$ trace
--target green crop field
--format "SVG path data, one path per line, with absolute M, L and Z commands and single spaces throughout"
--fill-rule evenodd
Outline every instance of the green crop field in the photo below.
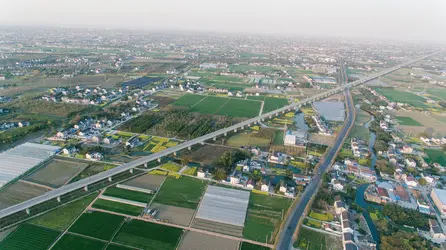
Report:
M 422 124 L 410 117 L 398 116 L 397 115 L 396 119 L 400 125 L 411 126 L 423 126 Z
M 254 66 L 245 64 L 243 65 L 235 65 L 233 64 L 229 66 L 230 71 L 233 72 L 240 73 L 244 73 L 248 71 L 254 71 L 260 73 L 273 73 L 274 71 L 279 69 L 280 68 L 265 66 Z
M 214 114 L 235 117 L 253 117 L 258 115 L 262 103 L 258 101 L 241 99 L 223 97 L 211 96 L 198 96 L 201 98 L 197 98 L 198 95 L 192 95 L 188 94 L 183 96 L 174 103 L 175 106 L 181 106 L 191 108 L 191 111 L 206 114 Z
M 164 164 L 161 166 L 160 167 L 165 170 L 176 172 L 179 172 L 181 170 L 182 166 L 176 164 L 171 162 L 167 162 L 169 163 Z
M 114 187 L 110 187 L 106 189 L 106 190 L 103 194 L 107 196 L 108 196 L 135 201 L 145 203 L 149 202 L 153 195 L 141 192 Z
M 136 216 L 140 215 L 143 209 L 142 207 L 139 207 L 127 204 L 116 202 L 105 200 L 99 199 L 93 204 L 93 208 L 101 209 L 110 211 L 129 215 Z
M 333 214 L 329 213 L 324 214 L 315 212 L 313 211 L 311 211 L 309 217 L 319 220 L 324 221 L 333 221 L 334 217 Z
M 123 244 L 134 247 L 152 250 L 166 249 L 175 249 L 181 235 L 184 231 L 181 229 L 158 224 L 150 223 L 138 220 L 132 220 L 125 223 L 119 231 L 113 240 L 114 242 Z
M 190 94 L 185 94 L 187 95 L 184 95 L 180 98 L 176 100 L 173 104 L 173 105 L 178 106 L 186 107 L 190 108 L 194 105 L 201 100 L 206 97 L 206 96 Z
M 429 106 L 424 103 L 425 99 L 425 98 L 406 91 L 400 91 L 393 88 L 375 88 L 375 90 L 389 99 L 389 101 L 394 102 L 406 103 L 416 108 L 429 108 Z
M 227 82 L 224 83 L 222 82 L 209 82 L 207 85 L 211 86 L 216 88 L 227 89 L 230 91 L 242 91 L 246 88 L 249 88 L 253 86 L 251 85 L 239 83 Z
M 249 96 L 248 99 L 263 101 L 264 101 L 263 113 L 267 113 L 269 112 L 285 106 L 288 105 L 288 100 L 284 98 L 279 98 L 263 96 Z
M 251 193 L 249 203 L 247 215 L 243 232 L 243 236 L 248 239 L 263 242 L 265 242 L 266 237 L 268 237 L 268 242 L 273 244 L 274 239 L 278 232 L 282 219 L 282 212 L 284 216 L 292 202 L 291 199 L 272 196 L 268 196 L 261 194 Z
M 63 236 L 54 246 L 51 250 L 78 250 L 82 249 L 89 250 L 101 250 L 105 247 L 106 243 L 104 242 L 80 236 L 74 235 L 68 233 Z
M 261 102 L 252 101 L 248 100 L 240 99 L 232 99 L 222 107 L 221 108 L 216 114 L 229 116 L 234 117 L 253 117 L 258 116 L 260 108 L 261 108 Z
M 121 245 L 116 245 L 112 243 L 111 244 L 107 246 L 106 250 L 131 250 L 135 248 L 126 247 Z
M 317 250 L 323 250 L 327 249 L 325 235 L 321 233 L 311 230 L 304 228 L 300 228 L 299 236 L 297 241 L 294 243 L 294 247 L 299 247 L 300 249 Z
M 368 129 L 361 125 L 354 124 L 348 136 L 350 138 L 357 138 L 365 141 L 369 141 L 370 137 L 370 132 Z
M 230 99 L 228 98 L 220 97 L 208 96 L 200 102 L 199 102 L 190 110 L 193 112 L 197 112 L 207 114 L 213 114 L 220 110 L 226 103 L 230 101 Z
M 212 81 L 223 82 L 227 82 L 242 83 L 246 80 L 244 79 L 239 77 L 231 76 L 227 76 L 221 75 L 223 76 L 216 76 L 212 78 Z
M 276 145 L 284 145 L 284 131 L 280 130 L 278 130 L 275 132 L 274 141 L 273 143 Z
M 173 177 L 169 177 L 166 179 L 153 202 L 169 205 L 194 209 L 198 206 L 199 201 L 205 189 L 207 182 L 184 176 L 178 179 Z
M 427 155 L 428 157 L 424 158 L 427 163 L 437 163 L 443 166 L 446 166 L 446 155 L 443 151 L 434 149 L 425 149 L 424 151 Z
M 0 249 L 11 250 L 46 250 L 53 243 L 55 239 L 59 236 L 60 232 L 55 230 L 49 229 L 34 225 L 28 224 L 22 224 L 18 229 L 13 232 L 4 240 L 0 244 Z
M 256 245 L 246 242 L 242 242 L 241 245 L 240 250 L 270 250 L 270 248 L 262 246 Z
M 427 88 L 426 91 L 427 93 L 443 100 L 446 100 L 446 89 L 444 88 Z
M 84 213 L 69 229 L 70 232 L 76 233 L 100 239 L 106 240 L 110 240 L 116 230 L 124 220 L 124 217 L 106 213 L 95 211 L 93 211 L 88 213 Z
M 58 230 L 62 230 L 66 229 L 77 216 L 93 201 L 97 194 L 93 194 L 88 196 L 51 211 L 30 221 L 30 223 Z

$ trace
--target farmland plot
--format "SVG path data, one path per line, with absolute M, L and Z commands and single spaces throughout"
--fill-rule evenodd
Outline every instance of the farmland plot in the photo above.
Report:
M 0 242 L 0 249 L 11 250 L 46 250 L 54 241 L 58 236 L 61 232 L 54 230 L 45 228 L 29 224 L 23 224 L 15 231 L 8 236 L 4 241 Z

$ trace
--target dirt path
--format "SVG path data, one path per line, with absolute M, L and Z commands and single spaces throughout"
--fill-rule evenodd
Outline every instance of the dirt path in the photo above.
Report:
M 54 188 L 41 184 L 36 183 L 28 181 L 22 179 L 18 181 L 20 182 L 31 185 L 43 188 L 50 190 L 53 190 Z
M 261 101 L 261 107 L 259 111 L 259 116 L 261 116 L 263 112 L 264 102 L 265 101 Z

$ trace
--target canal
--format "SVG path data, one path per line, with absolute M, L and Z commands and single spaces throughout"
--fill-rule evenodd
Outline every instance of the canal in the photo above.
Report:
M 359 186 L 356 191 L 355 203 L 362 208 L 363 208 L 363 215 L 368 225 L 371 232 L 371 234 L 375 242 L 377 242 L 377 249 L 379 250 L 379 234 L 373 221 L 367 209 L 372 208 L 382 210 L 383 206 L 367 202 L 364 198 L 364 194 L 366 189 L 370 184 L 365 184 Z
M 309 128 L 304 119 L 304 113 L 302 112 L 297 112 L 293 120 L 294 120 L 295 124 L 297 128 L 298 129 L 306 132 L 307 130 L 308 132 Z
M 368 145 L 369 149 L 369 151 L 371 154 L 371 159 L 372 159 L 370 167 L 373 169 L 374 169 L 376 162 L 377 158 L 374 152 L 374 146 L 376 139 L 376 134 L 369 130 L 370 132 L 370 136 Z M 371 119 L 363 125 L 365 128 L 369 129 L 371 123 L 375 120 L 374 116 L 371 116 Z

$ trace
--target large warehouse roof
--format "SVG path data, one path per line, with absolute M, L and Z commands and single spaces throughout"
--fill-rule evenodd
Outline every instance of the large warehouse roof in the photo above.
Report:
M 333 101 L 324 101 L 322 102 L 314 102 L 313 104 L 321 116 L 323 116 L 326 120 L 331 121 L 344 121 L 345 117 L 345 109 L 344 104 L 343 102 Z
M 0 188 L 6 184 L 36 166 L 40 163 L 46 160 L 53 155 L 54 155 L 57 150 L 60 150 L 60 147 L 56 146 L 51 146 L 32 143 L 25 143 L 4 152 L 0 153 Z
M 446 190 L 440 189 L 435 188 L 434 190 L 433 188 L 433 190 L 436 194 L 440 200 L 443 205 L 446 205 Z
M 209 185 L 200 205 L 197 213 L 196 218 L 243 227 L 244 225 L 245 219 L 249 201 L 250 192 L 220 187 Z

